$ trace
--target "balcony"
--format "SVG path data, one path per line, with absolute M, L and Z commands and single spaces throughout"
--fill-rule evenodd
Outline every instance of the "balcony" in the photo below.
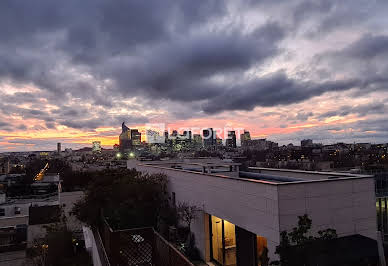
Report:
M 151 227 L 147 227 L 134 229 L 120 230 L 113 231 L 105 220 L 103 225 L 100 229 L 102 243 L 109 261 L 109 265 L 132 266 L 191 266 L 195 266 L 185 257 L 173 246 Z

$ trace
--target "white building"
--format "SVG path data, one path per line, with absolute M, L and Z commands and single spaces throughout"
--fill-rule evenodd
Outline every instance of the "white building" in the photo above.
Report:
M 239 164 L 223 162 L 149 162 L 145 163 L 133 160 L 127 161 L 127 167 L 150 173 L 165 173 L 169 179 L 169 192 L 173 201 L 177 202 L 186 202 L 199 207 L 203 210 L 192 226 L 192 230 L 195 236 L 196 244 L 204 261 L 216 261 L 223 265 L 236 265 L 237 260 L 239 265 L 251 265 L 257 254 L 262 252 L 264 247 L 268 247 L 268 253 L 271 260 L 276 259 L 275 250 L 280 241 L 280 232 L 284 230 L 290 230 L 297 225 L 298 217 L 307 214 L 312 220 L 313 226 L 311 232 L 315 233 L 320 230 L 330 228 L 336 229 L 338 236 L 343 236 L 359 234 L 376 239 L 376 209 L 375 204 L 374 181 L 372 176 L 325 172 L 326 173 L 279 169 L 251 168 L 252 173 L 239 172 Z

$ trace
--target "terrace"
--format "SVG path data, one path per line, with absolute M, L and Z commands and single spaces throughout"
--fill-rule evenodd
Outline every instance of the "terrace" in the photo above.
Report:
M 305 171 L 251 167 L 247 172 L 239 170 L 241 164 L 224 161 L 189 160 L 185 161 L 142 162 L 134 160 L 128 160 L 127 167 L 150 173 L 163 173 L 167 175 L 169 180 L 169 191 L 173 200 L 177 202 L 188 202 L 203 209 L 203 215 L 199 216 L 193 229 L 202 258 L 206 261 L 215 260 L 219 262 L 233 253 L 232 257 L 242 259 L 251 255 L 231 251 L 222 239 L 229 232 L 233 235 L 239 235 L 240 240 L 247 236 L 245 240 L 236 244 L 244 245 L 248 243 L 254 247 L 251 241 L 256 238 L 265 243 L 271 258 L 276 258 L 275 249 L 280 240 L 280 232 L 284 230 L 290 230 L 297 225 L 298 217 L 306 214 L 313 220 L 312 233 L 316 233 L 320 230 L 326 228 L 332 228 L 336 230 L 339 237 L 357 234 L 376 239 L 376 212 L 373 176 L 343 173 Z M 212 236 L 211 230 L 220 230 L 220 239 L 210 240 Z M 212 246 L 210 242 L 219 243 L 218 247 Z M 235 228 L 234 233 L 227 228 Z M 218 229 L 217 225 L 221 224 L 222 228 Z

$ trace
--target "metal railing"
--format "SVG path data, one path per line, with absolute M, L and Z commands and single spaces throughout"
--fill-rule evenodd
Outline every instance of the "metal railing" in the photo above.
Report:
M 122 230 L 113 231 L 105 220 L 101 234 L 106 252 L 110 260 L 110 265 L 131 266 L 194 266 L 188 259 L 151 227 Z

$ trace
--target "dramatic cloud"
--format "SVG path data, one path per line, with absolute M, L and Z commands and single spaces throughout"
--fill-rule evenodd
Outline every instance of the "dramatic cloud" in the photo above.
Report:
M 116 1 L 94 0 L 53 2 L 49 0 L 24 1 L 20 0 L 2 0 L 0 4 L 0 126 L 1 147 L 11 150 L 24 133 L 28 135 L 26 147 L 33 149 L 43 144 L 44 138 L 40 137 L 38 142 L 32 141 L 45 134 L 48 143 L 55 143 L 55 134 L 65 135 L 68 142 L 87 143 L 100 136 L 110 146 L 123 120 L 134 127 L 149 122 L 162 122 L 195 126 L 233 123 L 251 130 L 253 135 L 285 139 L 296 131 L 313 131 L 336 123 L 344 131 L 350 124 L 345 121 L 384 121 L 386 108 L 384 100 L 388 99 L 388 34 L 386 30 L 388 6 L 386 1 L 345 0 L 340 2 L 331 0 L 294 0 L 286 1 L 218 0 L 200 1 L 182 0 Z M 378 136 L 380 141 L 384 128 L 368 131 L 365 136 Z M 333 133 L 328 130 L 330 136 L 346 139 L 350 134 Z M 377 96 L 379 101 L 374 103 L 372 98 Z M 348 101 L 340 102 L 341 97 Z

